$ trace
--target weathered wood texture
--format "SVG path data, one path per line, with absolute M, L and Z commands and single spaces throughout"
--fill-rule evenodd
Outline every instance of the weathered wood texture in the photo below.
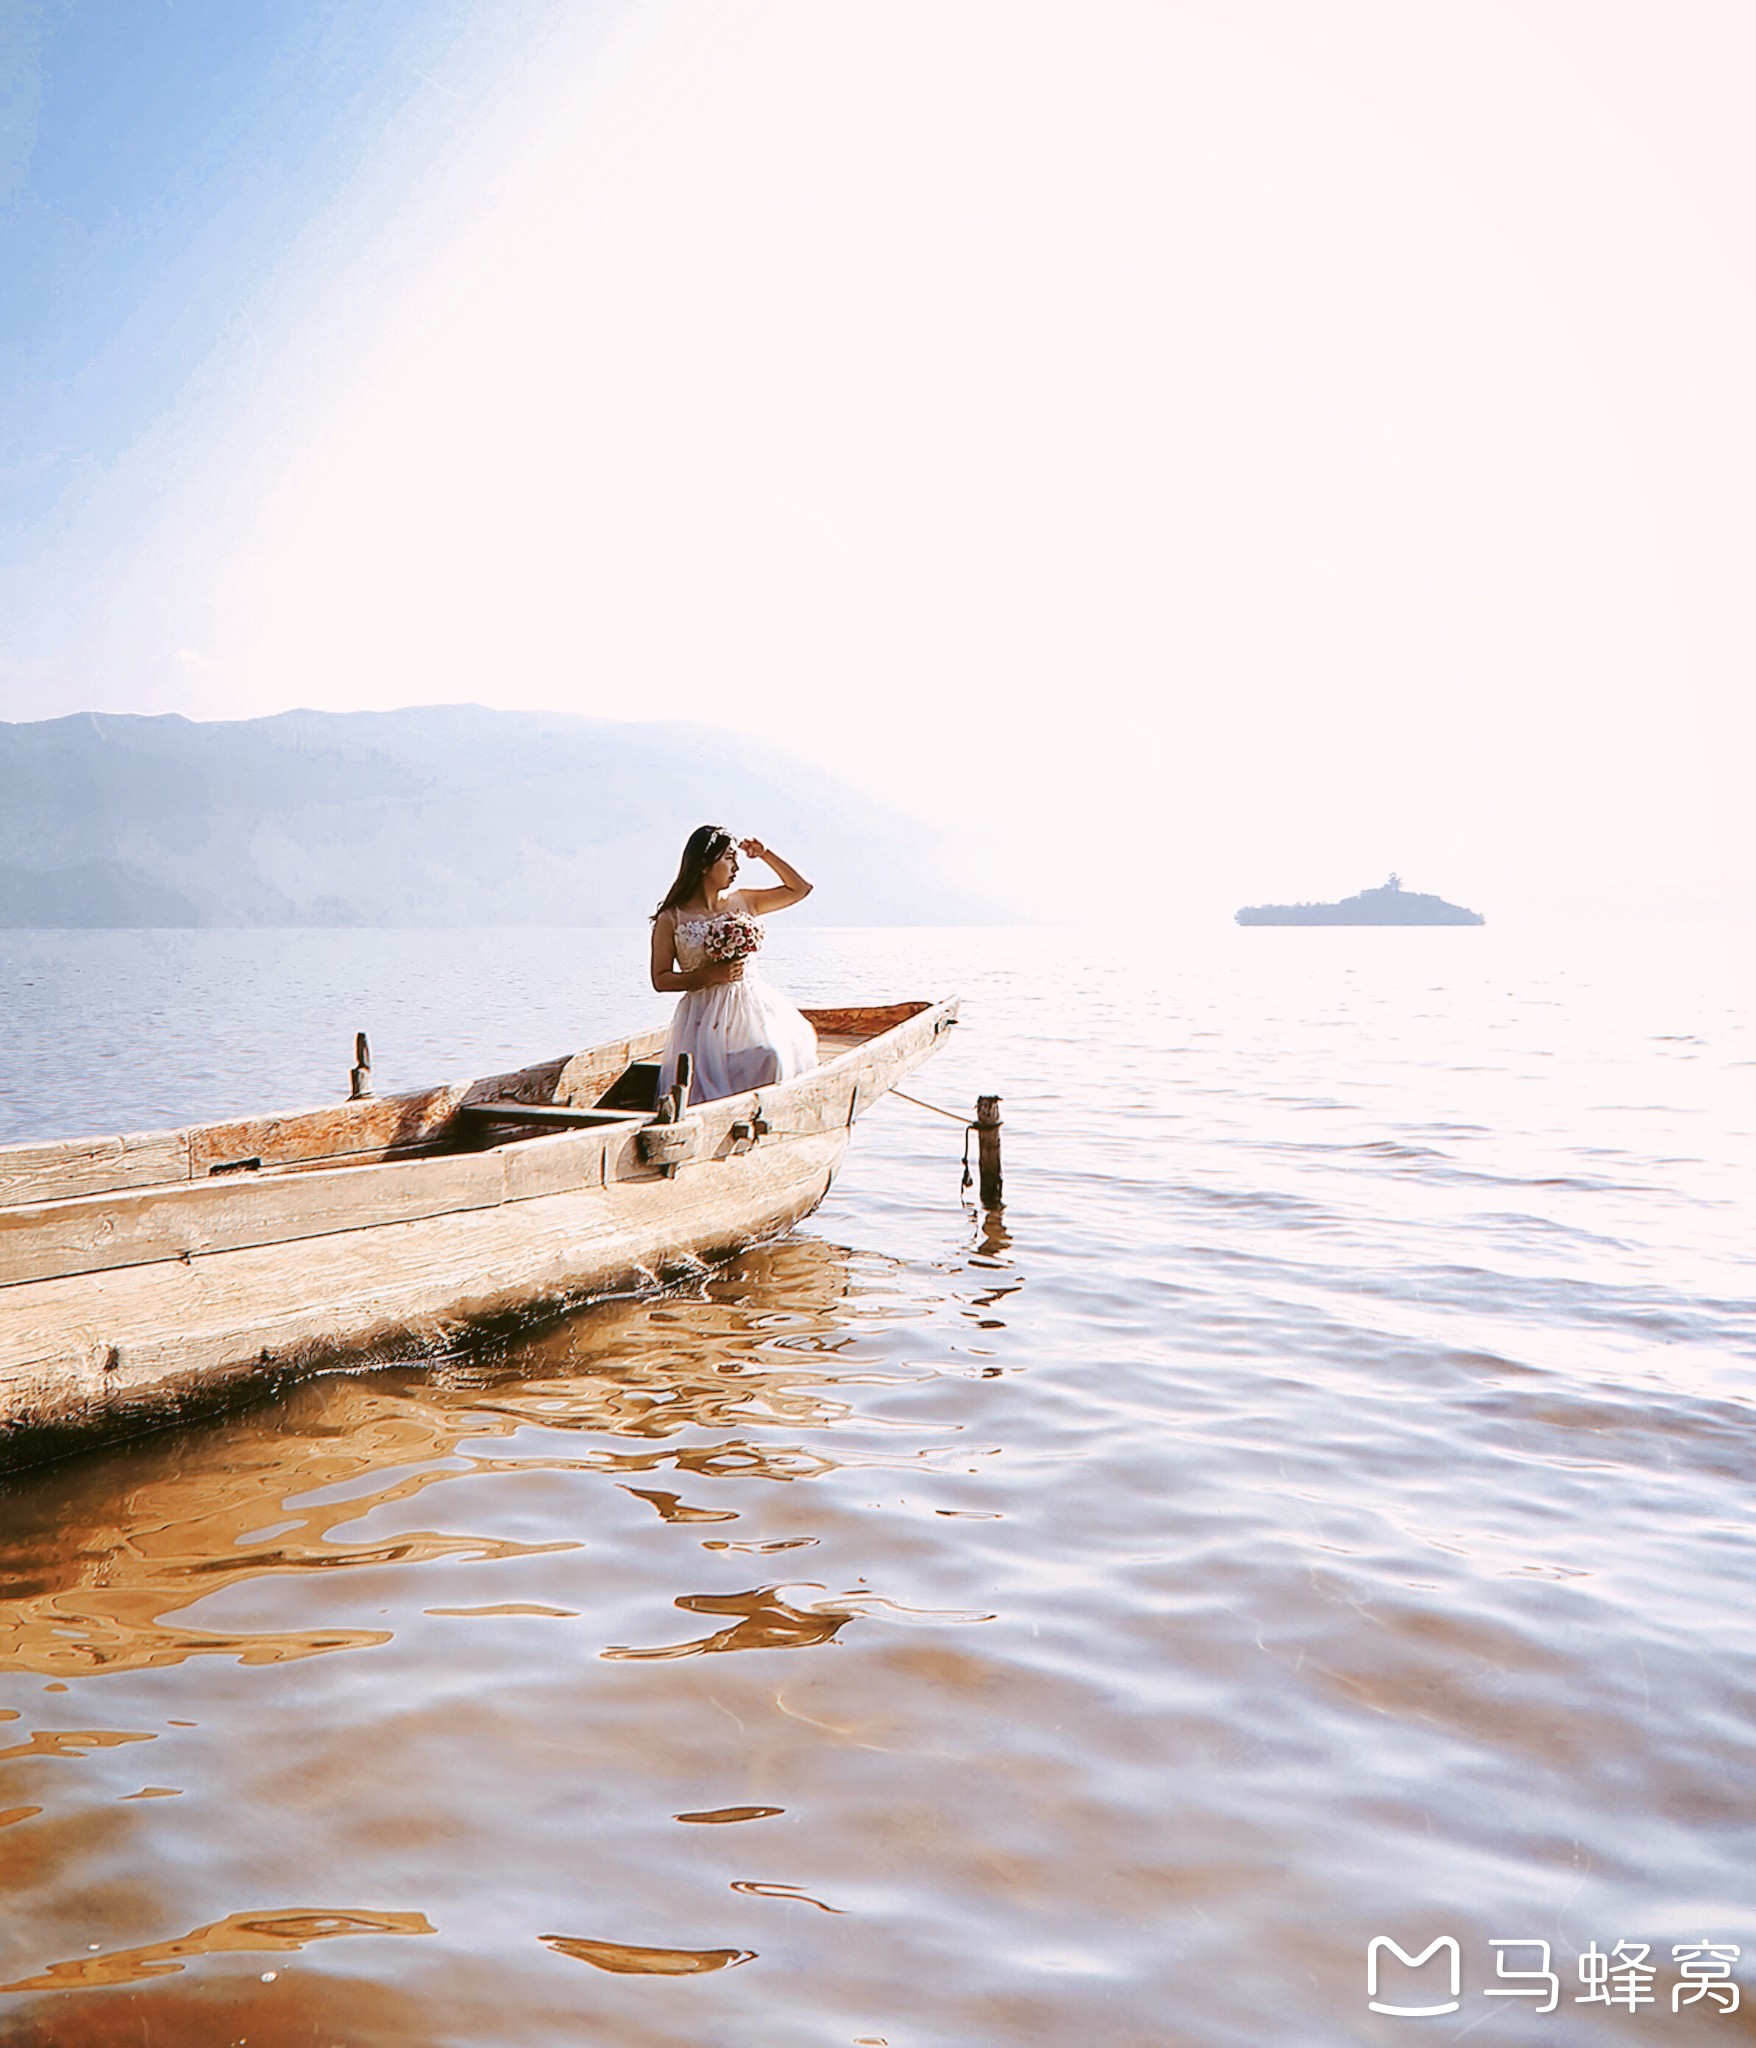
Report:
M 0 1211 L 0 1291 L 42 1278 L 108 1269 L 328 1234 L 457 1210 L 495 1205 L 506 1199 L 504 1164 L 498 1151 L 294 1174 L 227 1177 Z
M 510 1073 L 390 1096 L 343 1102 L 298 1112 L 231 1120 L 142 1136 L 73 1139 L 0 1147 L 0 1206 L 68 1200 L 114 1191 L 327 1161 L 367 1163 L 435 1151 L 449 1143 L 460 1106 L 492 1098 L 589 1108 L 633 1061 L 657 1051 L 664 1034 L 650 1032 Z
M 258 1374 L 265 1379 L 362 1354 L 448 1342 L 470 1326 L 619 1288 L 678 1262 L 720 1253 L 797 1220 L 822 1198 L 858 1113 L 932 1052 L 956 1016 L 950 1004 L 901 1006 L 904 1020 L 789 1083 L 689 1110 L 690 1155 L 672 1179 L 641 1157 L 636 1123 L 521 1138 L 479 1151 L 330 1168 L 298 1156 L 285 1162 L 302 1170 L 138 1184 L 102 1198 L 75 1196 L 0 1212 L 0 1346 L 0 1432 L 121 1421 L 167 1410 Z M 472 1085 L 460 1099 L 595 1100 L 631 1060 L 655 1049 L 656 1033 Z M 308 1119 L 259 1120 L 250 1131 L 267 1143 Z M 295 1129 L 286 1148 L 297 1153 L 311 1133 Z M 401 1099 L 427 1106 L 452 1090 Z M 390 1110 L 394 1097 L 352 1109 Z
M 266 1119 L 248 1127 L 262 1160 L 293 1158 L 307 1170 L 294 1174 L 257 1170 L 0 1209 L 0 1303 L 7 1289 L 43 1279 L 298 1240 L 484 1207 L 636 1174 L 648 1164 L 633 1139 L 639 1123 L 618 1116 L 559 1141 L 530 1139 L 477 1152 L 320 1166 L 305 1151 L 312 1133 L 285 1129 L 322 1118 L 285 1119 L 277 1132 Z M 848 1064 L 868 1065 L 861 1047 L 763 1096 L 785 1107 L 767 1117 L 776 1130 L 803 1136 L 846 1125 L 859 1113 Z M 691 1150 L 716 1157 L 739 1113 L 729 1105 L 755 1101 L 747 1095 L 690 1112 L 702 1124 Z M 581 1055 L 579 1086 L 596 1094 L 607 1059 Z M 448 1111 L 452 1119 L 475 1106 L 476 1085 Z M 495 1094 L 483 1098 L 500 1115 L 515 1098 Z M 552 1105 L 532 1102 L 536 1113 L 558 1114 Z M 624 1066 L 625 1042 L 613 1051 Z M 404 1102 L 431 1104 L 432 1094 Z
M 584 1109 L 600 1104 L 631 1064 L 660 1051 L 665 1033 L 653 1031 L 498 1076 L 288 1113 L 223 1121 L 176 1131 L 0 1146 L 0 1207 L 72 1199 L 131 1188 L 328 1160 L 365 1162 L 434 1150 L 448 1142 L 458 1108 L 493 1098 Z M 836 1050 L 876 1037 L 927 1008 L 922 1003 L 809 1010 L 804 1013 Z
M 0 1147 L 0 1205 L 65 1196 L 75 1197 L 108 1189 L 119 1189 L 189 1178 L 189 1132 L 173 1131 L 139 1135 L 51 1141 Z
M 1001 1161 L 1001 1123 L 999 1097 L 992 1095 L 978 1096 L 975 1128 L 978 1137 L 979 1191 L 982 1207 L 991 1210 L 999 1208 L 1003 1201 L 1003 1185 Z
M 28 1314 L 0 1315 L 0 1414 L 11 1429 L 34 1430 L 140 1419 L 262 1379 L 364 1355 L 409 1356 L 453 1345 L 471 1325 L 638 1285 L 792 1223 L 820 1201 L 845 1145 L 845 1131 L 751 1157 L 693 1164 L 669 1182 L 654 1174 L 608 1191 L 600 1187 L 302 1242 L 43 1282 L 29 1288 Z

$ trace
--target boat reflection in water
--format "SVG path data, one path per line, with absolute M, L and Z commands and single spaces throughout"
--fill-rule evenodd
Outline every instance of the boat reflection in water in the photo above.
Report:
M 788 1481 L 835 1469 L 834 1459 L 753 1432 L 820 1430 L 848 1416 L 850 1405 L 806 1359 L 846 1336 L 847 1255 L 820 1240 L 798 1239 L 744 1253 L 713 1284 L 710 1298 L 611 1303 L 530 1336 L 502 1355 L 312 1380 L 273 1404 L 188 1432 L 169 1432 L 17 1480 L 0 1546 L 9 1592 L 0 1605 L 0 1652 L 5 1668 L 55 1679 L 176 1664 L 191 1656 L 230 1655 L 245 1664 L 275 1663 L 391 1641 L 390 1629 L 234 1630 L 197 1625 L 186 1609 L 262 1579 L 454 1560 L 481 1563 L 564 1551 L 574 1545 L 406 1528 L 390 1540 L 350 1540 L 341 1532 L 469 1478 L 569 1472 L 611 1474 L 662 1518 L 679 1524 L 736 1522 L 734 1509 L 690 1507 L 659 1479 L 757 1478 Z M 610 1446 L 500 1456 L 487 1447 L 530 1431 L 611 1439 Z M 746 1290 L 785 1300 L 748 1327 Z M 713 1444 L 674 1443 L 690 1431 L 713 1431 Z
M 462 1989 L 475 1940 L 593 1970 L 595 1982 L 717 1972 L 753 1959 L 780 1904 L 840 1913 L 775 1835 L 896 1713 L 890 1688 L 810 1696 L 793 1661 L 729 1653 L 826 1648 L 861 1619 L 930 1630 L 985 1618 L 891 1599 L 862 1548 L 874 1490 L 955 1485 L 969 1458 L 955 1433 L 885 1415 L 894 1394 L 968 1360 L 904 1363 L 896 1345 L 919 1316 L 889 1260 L 798 1237 L 744 1253 L 692 1293 L 607 1304 L 486 1355 L 302 1383 L 277 1402 L 12 1478 L 6 1491 L 0 1641 L 13 1707 L 0 1735 L 12 2041 L 161 2041 L 430 2041 L 436 2004 L 483 1997 Z

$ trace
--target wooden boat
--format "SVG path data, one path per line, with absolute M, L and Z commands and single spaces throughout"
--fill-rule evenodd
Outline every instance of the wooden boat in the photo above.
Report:
M 44 1436 L 83 1428 L 112 1433 L 327 1366 L 452 1348 L 472 1330 L 526 1320 L 675 1274 L 794 1224 L 824 1198 L 858 1115 L 937 1048 L 958 1010 L 952 1001 L 805 1011 L 819 1033 L 820 1065 L 782 1085 L 687 1108 L 657 1100 L 659 1030 L 505 1075 L 296 1113 L 135 1136 L 0 1146 L 0 1463 L 35 1455 Z

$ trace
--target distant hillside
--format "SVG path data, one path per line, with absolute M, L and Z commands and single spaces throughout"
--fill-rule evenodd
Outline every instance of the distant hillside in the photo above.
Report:
M 819 885 L 799 915 L 828 923 L 1003 921 L 1009 913 L 935 874 L 918 824 L 711 729 L 447 706 L 344 714 L 299 711 L 236 723 L 89 713 L 48 722 L 0 725 L 0 926 L 617 925 L 642 920 L 670 880 L 687 830 L 708 820 L 769 839 Z

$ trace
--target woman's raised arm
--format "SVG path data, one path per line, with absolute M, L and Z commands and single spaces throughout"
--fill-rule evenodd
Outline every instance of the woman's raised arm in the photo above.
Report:
M 740 848 L 749 857 L 762 860 L 781 878 L 782 886 L 778 888 L 742 891 L 744 902 L 752 914 L 761 915 L 787 907 L 800 901 L 811 892 L 813 885 L 799 874 L 788 862 L 753 837 L 740 841 Z

